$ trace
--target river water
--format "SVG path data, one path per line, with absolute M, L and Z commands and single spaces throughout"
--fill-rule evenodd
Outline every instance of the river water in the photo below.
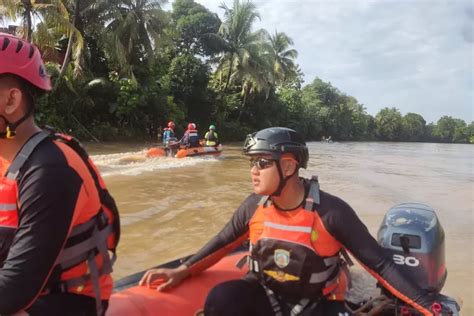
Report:
M 91 144 L 87 146 L 94 160 L 103 174 L 110 190 L 117 202 L 122 216 L 122 234 L 114 276 L 118 279 L 125 276 L 194 252 L 219 231 L 229 219 L 236 208 L 251 191 L 248 161 L 241 154 L 239 144 L 225 146 L 221 157 L 186 158 L 182 159 L 166 158 L 144 159 L 146 144 L 115 144 Z M 310 152 L 310 162 L 307 170 L 302 171 L 302 176 L 318 175 L 322 189 L 342 198 L 352 206 L 374 236 L 386 211 L 395 204 L 406 202 L 420 202 L 434 207 L 445 230 L 448 277 L 443 293 L 463 300 L 463 315 L 474 315 L 474 169 L 474 146 L 454 144 L 352 142 L 340 143 L 323 143 L 316 142 L 308 144 Z

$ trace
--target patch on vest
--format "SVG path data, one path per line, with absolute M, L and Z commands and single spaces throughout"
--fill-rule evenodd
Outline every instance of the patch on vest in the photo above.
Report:
M 299 281 L 300 279 L 299 277 L 286 273 L 282 271 L 264 270 L 263 272 L 272 278 L 279 282 L 295 281 Z
M 287 266 L 288 266 L 290 259 L 290 252 L 282 249 L 276 249 L 274 252 L 274 261 L 276 265 L 280 268 L 284 268 Z
M 311 241 L 313 242 L 317 240 L 318 236 L 318 235 L 317 231 L 313 230 L 311 232 Z

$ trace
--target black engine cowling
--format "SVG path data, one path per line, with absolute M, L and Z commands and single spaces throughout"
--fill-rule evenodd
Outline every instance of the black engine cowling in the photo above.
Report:
M 439 293 L 444 285 L 447 275 L 447 271 L 445 263 L 445 254 L 444 231 L 433 209 L 427 205 L 416 203 L 404 203 L 392 207 L 386 214 L 377 234 L 377 239 L 380 245 L 389 251 L 395 264 L 411 279 L 415 281 L 419 286 L 432 292 Z

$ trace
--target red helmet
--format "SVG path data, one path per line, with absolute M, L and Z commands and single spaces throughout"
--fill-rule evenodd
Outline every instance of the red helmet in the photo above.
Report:
M 189 123 L 187 127 L 188 130 L 195 130 L 196 129 L 196 125 L 193 123 Z
M 168 125 L 166 125 L 170 128 L 175 128 L 175 123 L 172 121 L 168 122 Z
M 52 89 L 50 79 L 47 73 L 40 53 L 37 47 L 30 43 L 10 34 L 0 33 L 0 74 L 11 74 L 19 76 L 33 85 L 42 90 L 50 91 Z

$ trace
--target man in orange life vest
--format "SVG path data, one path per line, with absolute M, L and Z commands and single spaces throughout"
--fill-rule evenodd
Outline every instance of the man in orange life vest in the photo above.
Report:
M 199 136 L 198 132 L 196 128 L 196 124 L 194 123 L 189 123 L 187 127 L 187 130 L 185 131 L 183 136 L 179 142 L 184 146 L 187 148 L 191 148 L 198 147 L 200 146 L 199 141 Z
M 215 263 L 245 240 L 250 239 L 249 273 L 241 280 L 228 281 L 217 286 L 209 293 L 204 310 L 205 315 L 297 315 L 303 312 L 307 315 L 351 315 L 344 305 L 347 277 L 343 256 L 345 248 L 350 251 L 379 282 L 400 299 L 411 305 L 425 315 L 432 315 L 431 309 L 434 299 L 397 271 L 396 266 L 377 243 L 349 205 L 339 198 L 320 190 L 316 176 L 310 180 L 298 177 L 298 169 L 307 167 L 309 156 L 307 147 L 301 135 L 291 129 L 275 127 L 262 130 L 248 136 L 243 148 L 244 154 L 250 157 L 251 175 L 254 192 L 238 208 L 230 221 L 219 234 L 177 269 L 159 269 L 147 271 L 139 284 L 149 286 L 155 279 L 162 279 L 166 281 L 158 290 L 164 290 L 177 285 L 188 276 L 204 270 Z
M 51 84 L 38 49 L 31 44 L 12 35 L 0 33 L 0 153 L 1 161 L 0 194 L 0 314 L 11 314 L 24 311 L 30 315 L 104 315 L 113 286 L 111 275 L 112 265 L 119 236 L 119 219 L 115 204 L 97 170 L 80 144 L 71 137 L 40 129 L 33 121 L 34 101 L 37 96 L 51 89 Z M 112 259 L 109 254 L 109 250 L 114 253 Z

